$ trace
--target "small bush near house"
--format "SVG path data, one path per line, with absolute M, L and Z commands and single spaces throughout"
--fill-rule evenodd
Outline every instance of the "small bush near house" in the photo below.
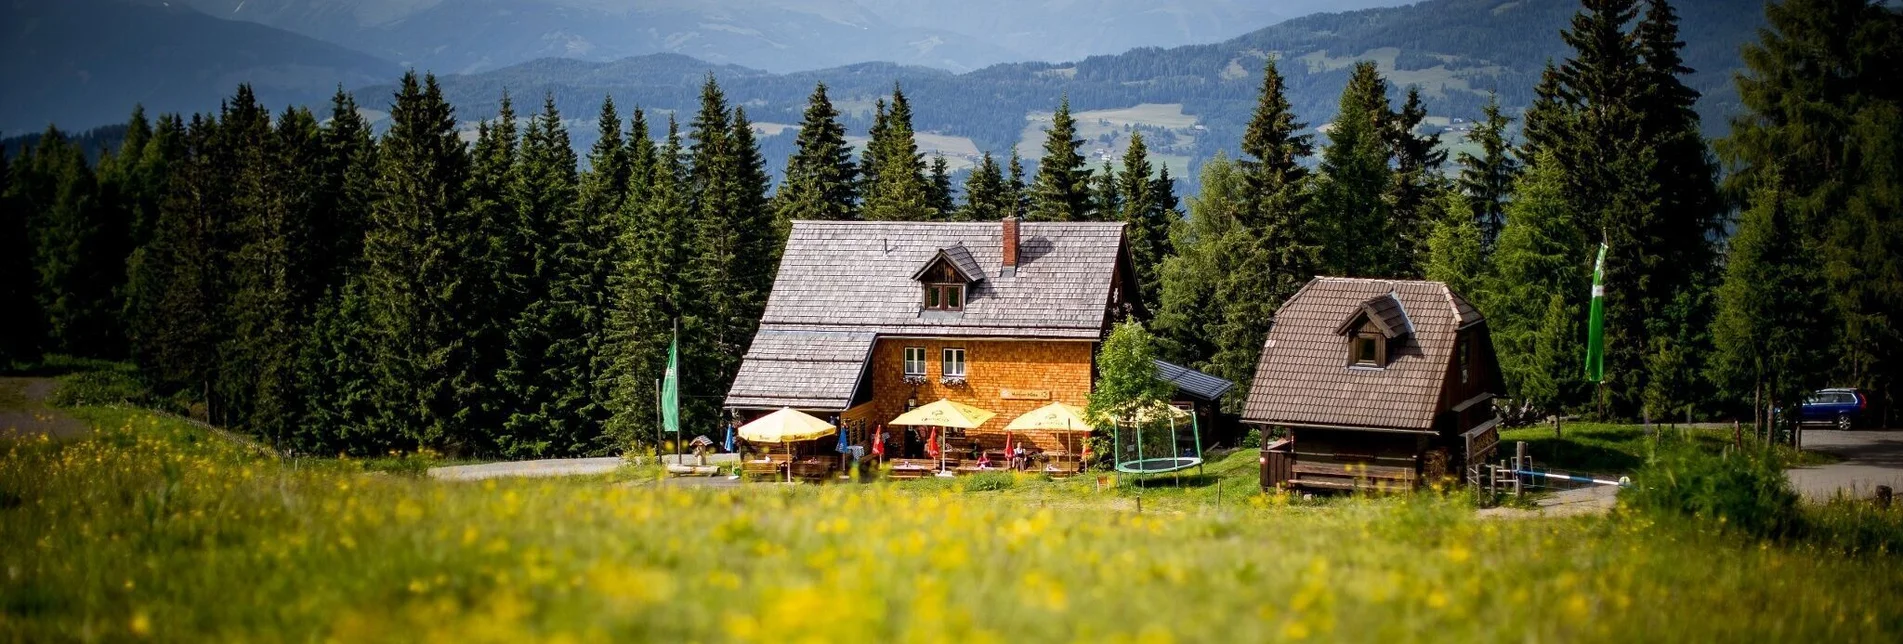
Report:
M 1677 441 L 1661 445 L 1655 457 L 1632 476 L 1632 485 L 1620 493 L 1621 501 L 1632 508 L 1668 515 L 1689 516 L 1717 521 L 1754 535 L 1766 537 L 1781 537 L 1793 535 L 1800 525 L 1799 500 L 1784 474 L 1780 459 L 1770 452 L 1738 451 L 1714 454 Z
M 48 401 L 59 407 L 98 406 L 144 403 L 149 394 L 130 365 L 111 365 L 106 367 L 61 376 L 59 385 Z

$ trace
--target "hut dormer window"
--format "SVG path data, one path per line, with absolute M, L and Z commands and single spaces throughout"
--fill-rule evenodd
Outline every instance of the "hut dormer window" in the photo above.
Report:
M 1383 369 L 1388 366 L 1391 349 L 1396 349 L 1403 345 L 1396 344 L 1412 333 L 1412 325 L 1401 302 L 1391 294 L 1381 294 L 1365 300 L 1346 317 L 1336 331 L 1346 338 L 1347 366 L 1357 368 Z
M 1384 339 L 1380 333 L 1372 331 L 1362 331 L 1350 336 L 1350 361 L 1353 366 L 1379 368 L 1385 366 L 1385 344 Z

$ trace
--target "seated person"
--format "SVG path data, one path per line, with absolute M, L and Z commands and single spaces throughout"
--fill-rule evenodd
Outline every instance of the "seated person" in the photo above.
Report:
M 978 450 L 973 449 L 976 454 L 977 452 L 977 464 L 980 469 L 989 469 L 991 465 L 988 455 Z
M 1028 456 L 1022 442 L 1013 447 L 1011 460 L 1013 469 L 1021 470 L 1025 468 L 1028 462 Z

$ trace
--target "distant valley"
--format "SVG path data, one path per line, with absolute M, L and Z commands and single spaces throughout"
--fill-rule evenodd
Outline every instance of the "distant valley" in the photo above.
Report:
M 1567 51 L 1558 34 L 1578 5 L 1570 0 L 1432 0 L 1414 5 L 1305 16 L 1211 44 L 1142 48 L 1065 63 L 1005 63 L 960 73 L 928 65 L 870 62 L 783 73 L 678 54 L 653 54 L 603 61 L 552 56 L 469 74 L 438 74 L 446 93 L 472 132 L 478 119 L 492 118 L 504 90 L 515 96 L 518 114 L 534 110 L 550 94 L 568 120 L 577 146 L 590 145 L 601 98 L 611 95 L 623 109 L 646 108 L 659 127 L 669 112 L 693 109 L 700 86 L 710 73 L 759 126 L 763 151 L 775 172 L 791 152 L 805 98 L 816 82 L 826 82 L 851 134 L 864 135 L 875 100 L 901 84 L 913 104 L 921 147 L 963 168 L 985 150 L 1004 157 L 1013 148 L 1034 160 L 1049 113 L 1067 95 L 1079 117 L 1093 166 L 1117 157 L 1133 131 L 1142 130 L 1156 154 L 1181 177 L 1221 151 L 1233 154 L 1253 103 L 1265 56 L 1278 57 L 1296 111 L 1311 127 L 1327 123 L 1354 60 L 1375 60 L 1398 94 L 1410 85 L 1420 87 L 1445 142 L 1455 146 L 1492 91 L 1515 113 L 1529 102 L 1541 65 Z M 74 130 L 121 120 L 136 101 L 154 110 L 213 109 L 240 79 L 250 78 L 271 105 L 320 100 L 341 80 L 375 117 L 386 108 L 400 67 L 367 54 L 276 31 L 291 52 L 250 52 L 123 75 L 168 89 L 162 95 L 135 82 L 92 88 L 71 98 L 68 85 L 37 86 L 32 101 L 10 93 L 0 119 L 9 134 L 39 129 L 49 117 Z M 1706 94 L 1699 106 L 1708 135 L 1721 134 L 1737 102 L 1730 75 L 1739 67 L 1738 45 L 1751 39 L 1763 19 L 1757 0 L 1720 0 L 1680 4 L 1691 86 Z M 382 4 L 308 0 L 250 0 L 243 11 L 277 8 L 276 20 L 401 22 L 431 10 L 477 6 L 484 0 Z M 33 69 L 9 57 L 8 86 L 29 85 L 70 64 L 45 64 Z M 194 30 L 216 34 L 269 27 L 195 15 Z M 105 68 L 125 67 L 139 45 L 132 42 L 93 62 Z M 180 9 L 135 7 L 174 20 L 185 20 Z M 223 0 L 191 0 L 204 8 Z M 297 62 L 274 65 L 272 55 Z M 249 72 L 231 60 L 254 64 Z

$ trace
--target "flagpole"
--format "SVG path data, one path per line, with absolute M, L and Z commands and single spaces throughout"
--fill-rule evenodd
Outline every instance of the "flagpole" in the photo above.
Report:
M 657 461 L 664 461 L 663 444 L 663 427 L 665 423 L 663 418 L 662 379 L 656 379 L 655 384 L 656 410 L 657 417 L 656 432 L 656 451 Z
M 672 322 L 672 351 L 670 367 L 674 368 L 675 389 L 676 421 L 674 429 L 677 464 L 682 459 L 680 437 L 682 433 L 679 424 L 679 396 L 680 378 L 678 362 L 678 317 Z

